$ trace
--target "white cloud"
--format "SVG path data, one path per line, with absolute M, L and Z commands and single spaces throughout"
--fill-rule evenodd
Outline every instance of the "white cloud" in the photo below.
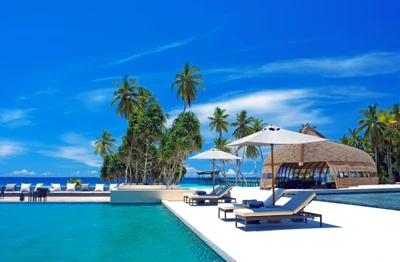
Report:
M 79 171 L 77 171 L 72 174 L 78 175 L 82 173 L 78 170 Z
M 195 168 L 190 166 L 185 166 L 187 173 L 187 174 L 190 173 L 195 173 L 200 171 Z
M 31 110 L 33 109 L 23 109 L 25 110 L 19 109 L 0 109 L 0 124 L 6 127 L 10 127 L 10 128 L 28 125 L 32 123 L 32 122 L 29 118 L 29 112 L 33 111 Z
M 42 173 L 42 175 L 47 176 L 51 175 L 51 172 L 46 172 Z
M 112 101 L 114 96 L 113 95 L 115 88 L 105 88 L 101 89 L 97 89 L 83 92 L 77 95 L 76 98 L 86 106 L 90 108 L 91 108 L 106 104 L 110 104 Z
M 97 78 L 89 81 L 92 82 L 97 82 L 104 81 L 117 80 L 122 79 L 122 76 L 112 76 L 114 77 L 109 77 Z
M 46 95 L 50 95 L 58 92 L 58 90 L 53 88 L 48 88 L 46 89 L 40 90 L 34 93 L 33 96 Z
M 193 105 L 190 110 L 194 112 L 201 122 L 201 132 L 205 138 L 207 143 L 212 143 L 212 138 L 217 137 L 217 133 L 210 131 L 209 125 L 210 121 L 208 117 L 212 115 L 217 106 L 225 110 L 231 116 L 226 120 L 231 123 L 236 120 L 236 114 L 245 109 L 248 117 L 251 117 L 263 119 L 265 123 L 271 124 L 295 131 L 298 131 L 301 125 L 307 123 L 318 126 L 330 123 L 330 119 L 324 112 L 324 107 L 326 103 L 342 103 L 376 97 L 384 96 L 387 94 L 373 92 L 364 87 L 356 86 L 328 86 L 324 87 L 289 89 L 266 89 L 259 91 L 252 91 L 229 93 L 229 95 L 223 94 L 214 100 L 207 103 Z M 170 116 L 167 125 L 170 126 L 181 110 L 180 108 L 169 112 Z M 228 139 L 232 141 L 231 134 L 235 128 L 229 127 Z
M 22 154 L 25 150 L 20 143 L 8 141 L 1 141 L 0 139 L 0 157 L 4 157 Z
M 80 134 L 72 132 L 68 132 L 61 135 L 60 138 L 63 142 L 73 145 L 80 145 L 88 143 L 86 139 Z M 90 145 L 90 142 L 89 143 Z
M 229 169 L 226 173 L 226 175 L 235 175 L 236 173 L 237 172 L 232 169 Z
M 94 155 L 94 150 L 91 141 L 83 136 L 79 134 L 72 132 L 61 134 L 60 139 L 70 145 L 60 146 L 56 146 L 52 149 L 42 150 L 37 153 L 44 155 L 54 157 L 67 159 L 82 163 L 88 166 L 93 167 L 100 167 L 102 163 L 101 157 Z
M 116 61 L 111 64 L 116 65 L 122 64 L 141 57 L 148 55 L 157 53 L 182 46 L 189 44 L 193 38 L 189 38 L 179 41 L 177 41 L 157 47 L 151 50 L 141 52 L 122 59 Z
M 287 89 L 285 90 L 272 90 L 241 93 L 237 93 L 229 98 L 221 99 L 217 98 L 216 102 L 212 102 L 201 104 L 196 104 L 190 108 L 198 117 L 202 125 L 202 133 L 207 138 L 216 136 L 215 132 L 210 132 L 208 124 L 209 124 L 208 116 L 211 116 L 217 106 L 226 110 L 230 116 L 227 120 L 229 123 L 235 121 L 237 113 L 246 108 L 248 117 L 262 118 L 265 123 L 281 126 L 285 128 L 296 127 L 303 123 L 321 124 L 329 121 L 328 117 L 322 115 L 320 110 L 313 108 L 314 104 L 312 98 L 319 98 L 320 94 L 314 90 L 308 89 Z M 168 123 L 170 125 L 174 119 L 181 111 L 180 109 L 169 112 L 171 116 Z
M 102 163 L 102 161 L 100 157 L 94 155 L 92 148 L 85 147 L 81 146 L 59 146 L 52 150 L 47 150 L 39 151 L 39 153 L 48 156 L 67 159 L 82 163 L 88 166 L 93 167 L 100 167 Z
M 13 174 L 18 175 L 35 175 L 36 173 L 32 171 L 29 171 L 25 169 L 18 171 L 14 171 Z
M 99 172 L 92 170 L 94 171 L 89 171 L 90 174 L 97 174 Z
M 252 66 L 217 68 L 203 71 L 203 73 L 212 74 L 218 74 L 223 75 L 224 81 L 236 80 L 238 79 L 264 77 L 271 75 L 318 75 L 330 78 L 355 77 L 366 77 L 370 76 L 394 73 L 400 71 L 400 53 L 390 52 L 372 52 L 350 57 L 309 58 L 287 60 L 272 62 L 256 67 Z

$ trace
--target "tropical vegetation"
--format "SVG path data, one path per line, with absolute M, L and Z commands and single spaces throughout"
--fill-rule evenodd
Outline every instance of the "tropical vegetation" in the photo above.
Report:
M 186 105 L 190 106 L 197 98 L 196 87 L 205 88 L 199 81 L 203 80 L 202 76 L 198 73 L 199 69 L 195 66 L 191 67 L 188 62 L 182 74 L 178 74 L 174 82 L 178 87 L 178 93 L 182 95 L 185 106 L 184 111 L 177 116 L 170 127 L 165 126 L 170 115 L 165 113 L 152 92 L 143 86 L 138 86 L 138 79 L 132 79 L 126 74 L 122 79 L 122 83 L 113 82 L 117 89 L 114 93 L 114 98 L 109 106 L 117 106 L 116 114 L 127 121 L 127 129 L 121 140 L 121 144 L 115 152 L 113 151 L 115 140 L 106 129 L 95 143 L 95 154 L 101 154 L 103 161 L 100 171 L 100 178 L 104 181 L 123 181 L 127 183 L 145 184 L 154 183 L 163 183 L 168 186 L 176 182 L 181 181 L 186 173 L 184 162 L 188 155 L 202 150 L 203 138 L 200 132 L 200 122 L 193 112 L 186 112 Z
M 197 88 L 205 89 L 203 83 L 204 79 L 197 66 L 191 65 L 188 61 L 181 72 L 176 73 L 171 89 L 177 88 L 177 99 L 181 98 L 184 104 L 183 111 L 170 121 L 171 125 L 167 127 L 167 121 L 170 117 L 162 108 L 152 91 L 138 84 L 138 80 L 130 78 L 128 74 L 123 76 L 121 83 L 117 82 L 111 84 L 116 87 L 113 99 L 110 104 L 111 108 L 116 107 L 116 114 L 127 121 L 126 133 L 122 137 L 119 147 L 115 148 L 116 141 L 108 131 L 104 130 L 94 143 L 94 153 L 102 155 L 103 161 L 100 172 L 100 176 L 103 181 L 121 181 L 138 184 L 162 183 L 167 186 L 181 181 L 186 173 L 185 162 L 189 155 L 202 150 L 204 139 L 200 131 L 200 121 L 194 113 L 187 110 L 198 97 Z M 366 151 L 374 158 L 381 183 L 393 183 L 400 180 L 400 130 L 388 128 L 390 124 L 399 121 L 400 115 L 398 104 L 394 104 L 391 109 L 381 109 L 375 104 L 358 111 L 360 118 L 355 128 L 349 128 L 348 133 L 339 138 L 341 143 Z M 208 118 L 210 130 L 217 133 L 213 139 L 215 148 L 240 156 L 242 160 L 236 160 L 233 164 L 236 174 L 236 180 L 244 179 L 244 175 L 241 171 L 244 159 L 250 159 L 254 161 L 254 175 L 257 175 L 257 159 L 265 160 L 260 147 L 253 146 L 232 148 L 228 146 L 230 139 L 239 139 L 261 130 L 268 124 L 263 120 L 248 115 L 246 109 L 234 114 L 235 118 L 232 122 L 228 121 L 231 114 L 225 109 L 217 106 Z M 317 126 L 307 123 L 301 125 L 300 131 L 305 127 L 317 128 Z M 221 169 L 225 174 L 225 166 L 229 161 L 223 160 Z M 232 136 L 228 135 L 231 130 Z
M 391 109 L 386 109 L 378 108 L 377 104 L 370 105 L 365 109 L 358 110 L 358 114 L 362 117 L 358 122 L 358 126 L 354 128 L 350 128 L 347 133 L 340 138 L 340 142 L 347 145 L 352 146 L 365 151 L 371 155 L 377 164 L 377 170 L 380 183 L 394 183 L 399 180 L 400 166 L 400 131 L 396 129 L 390 128 L 390 125 L 400 120 L 398 104 L 394 104 Z

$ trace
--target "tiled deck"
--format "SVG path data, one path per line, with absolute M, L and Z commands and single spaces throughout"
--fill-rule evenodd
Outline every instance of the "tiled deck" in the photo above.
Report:
M 173 202 L 163 201 L 164 205 L 168 208 L 224 258 L 229 261 L 399 261 L 398 244 L 400 212 L 396 211 L 364 207 L 313 201 L 305 210 L 312 212 L 323 214 L 323 228 L 319 227 L 318 219 L 307 223 L 301 222 L 292 222 L 285 220 L 279 224 L 268 224 L 250 225 L 247 233 L 241 228 L 235 228 L 234 215 L 230 213 L 226 222 L 217 218 L 217 206 L 190 206 L 182 202 Z M 256 198 L 260 200 L 267 198 L 269 191 L 262 191 L 256 188 L 233 188 L 232 196 L 237 198 L 239 203 L 243 198 Z M 284 204 L 288 199 L 283 197 L 276 204 Z

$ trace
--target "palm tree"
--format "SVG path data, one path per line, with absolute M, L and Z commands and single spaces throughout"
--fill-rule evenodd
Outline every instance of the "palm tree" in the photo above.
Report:
M 388 172 L 389 178 L 389 183 L 394 184 L 395 182 L 395 178 L 392 171 L 391 163 L 391 159 L 392 143 L 396 139 L 396 135 L 398 131 L 390 128 L 388 128 L 389 124 L 395 123 L 396 121 L 395 119 L 396 115 L 392 113 L 389 109 L 385 110 L 381 110 L 379 111 L 378 120 L 386 125 L 386 126 L 383 130 L 381 143 L 383 144 L 386 149 L 387 163 Z
M 153 97 L 153 95 L 152 91 L 149 90 L 142 86 L 138 86 L 137 89 L 137 101 L 139 104 L 140 105 L 138 109 L 140 111 L 138 112 L 143 112 L 147 106 L 149 106 L 150 105 L 148 104 L 157 103 L 157 98 Z
M 228 147 L 229 142 L 227 138 L 219 137 L 213 139 L 215 146 L 214 146 L 215 148 L 228 153 L 232 153 L 232 149 L 229 145 Z M 230 161 L 228 160 L 220 160 L 221 164 L 222 164 L 222 168 L 223 174 L 225 179 L 227 179 L 225 171 L 225 163 Z
M 218 137 L 220 138 L 215 138 L 213 139 L 215 146 L 214 146 L 215 148 L 228 153 L 232 153 L 232 148 L 230 146 L 226 146 L 229 144 L 228 138 Z
M 129 78 L 129 75 L 125 75 L 121 84 L 117 82 L 113 82 L 112 84 L 117 86 L 118 90 L 114 92 L 114 99 L 111 103 L 110 107 L 113 107 L 118 101 L 117 111 L 117 115 L 118 115 L 125 119 L 129 119 L 129 118 L 135 110 L 143 110 L 143 104 L 141 103 L 145 99 L 137 92 L 140 90 L 145 90 L 145 88 L 137 85 L 138 81 L 137 79 L 133 79 Z
M 254 132 L 258 132 L 262 130 L 262 129 L 268 125 L 268 124 L 263 121 L 262 119 L 257 118 L 253 120 L 252 127 L 254 130 Z M 261 146 L 258 146 L 259 155 L 261 156 L 262 162 L 263 164 L 264 160 L 262 152 L 261 147 Z
M 234 131 L 232 135 L 234 138 L 239 139 L 254 133 L 254 130 L 252 126 L 254 119 L 253 117 L 247 117 L 247 112 L 246 110 L 242 110 L 238 115 L 236 112 L 236 121 L 231 123 L 231 126 L 236 127 L 237 127 Z M 236 178 L 236 184 L 237 186 L 238 175 L 240 172 L 241 167 L 243 163 L 246 150 L 247 149 L 243 149 L 242 160 L 240 166 L 239 166 Z
M 345 145 L 346 145 L 350 146 L 351 144 L 350 139 L 348 135 L 343 135 L 343 136 L 339 138 L 340 142 L 341 143 Z
M 236 122 L 232 122 L 230 126 L 237 127 L 234 131 L 232 135 L 234 138 L 239 139 L 254 133 L 254 129 L 253 129 L 252 125 L 254 121 L 254 118 L 252 117 L 247 118 L 247 112 L 246 110 L 242 110 L 238 115 L 236 112 Z
M 228 131 L 227 127 L 228 129 L 229 124 L 226 120 L 230 115 L 225 113 L 226 111 L 226 109 L 222 109 L 218 107 L 216 107 L 212 117 L 208 117 L 209 121 L 210 119 L 211 121 L 209 125 L 211 132 L 214 128 L 219 134 L 219 138 L 223 137 L 222 136 L 222 132 L 223 130 L 226 134 Z
M 400 140 L 400 131 L 396 129 L 388 128 L 386 128 L 383 133 L 384 137 L 385 137 L 384 141 L 386 149 L 387 159 L 387 164 L 389 179 L 389 183 L 390 183 L 394 184 L 396 181 L 395 177 L 393 173 L 392 154 L 392 151 L 393 145 L 399 144 Z
M 184 103 L 184 108 L 183 113 L 186 109 L 186 105 L 190 107 L 193 101 L 196 101 L 198 95 L 196 88 L 199 87 L 204 90 L 206 90 L 202 83 L 204 79 L 202 75 L 198 73 L 201 70 L 196 66 L 191 67 L 189 62 L 187 62 L 184 67 L 182 71 L 176 74 L 175 79 L 171 86 L 171 91 L 175 85 L 178 89 L 177 92 L 177 98 L 178 100 L 180 95 Z
M 114 144 L 116 141 L 108 131 L 109 130 L 103 130 L 101 137 L 97 137 L 97 141 L 95 143 L 95 155 L 98 155 L 100 152 L 101 157 L 104 158 L 108 155 L 113 153 L 112 149 L 113 149 L 115 145 Z
M 377 108 L 377 104 L 369 105 L 367 110 L 360 110 L 357 112 L 365 117 L 361 119 L 357 123 L 361 126 L 357 129 L 361 132 L 364 131 L 364 140 L 369 139 L 372 147 L 374 148 L 375 158 L 375 162 L 378 166 L 378 149 L 382 136 L 383 130 L 387 125 L 379 120 L 379 115 L 380 111 Z
M 354 129 L 349 128 L 348 133 L 348 138 L 349 140 L 347 145 L 351 146 L 361 149 L 363 148 L 362 136 L 361 138 L 360 134 L 360 130 L 354 128 Z
M 400 119 L 400 117 L 399 104 L 393 104 L 392 113 L 394 115 L 394 119 L 395 121 L 399 121 Z

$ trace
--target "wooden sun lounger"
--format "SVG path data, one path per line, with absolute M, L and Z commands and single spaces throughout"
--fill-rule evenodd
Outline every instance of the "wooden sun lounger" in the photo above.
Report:
M 220 191 L 216 194 L 210 195 L 194 195 L 188 196 L 188 201 L 189 205 L 194 205 L 198 203 L 198 201 L 208 201 L 217 203 L 219 201 L 232 201 L 236 202 L 236 198 L 228 197 L 227 195 L 230 191 L 232 188 L 232 186 L 226 186 Z
M 225 188 L 220 185 L 219 185 L 215 187 L 214 190 L 207 194 L 205 195 L 215 195 L 222 190 L 224 189 L 222 188 Z M 184 203 L 188 203 L 189 196 L 196 195 L 193 193 L 184 193 L 183 195 L 183 199 Z
M 224 219 L 226 219 L 226 214 L 229 213 L 234 213 L 232 212 L 236 209 L 242 208 L 246 208 L 246 205 L 237 203 L 232 203 L 230 204 L 225 203 L 221 204 L 218 204 L 218 218 L 220 218 L 220 213 L 223 212 L 224 214 Z M 276 201 L 285 194 L 285 189 L 281 188 L 277 188 L 275 191 L 275 199 Z M 271 194 L 264 202 L 264 207 L 271 207 L 273 199 Z
M 248 208 L 238 209 L 234 210 L 235 216 L 235 225 L 237 229 L 237 223 L 243 221 L 245 226 L 245 231 L 247 231 L 248 221 L 270 220 L 277 220 L 289 218 L 292 219 L 304 219 L 306 224 L 309 218 L 313 219 L 317 217 L 320 219 L 320 227 L 322 227 L 322 216 L 323 215 L 304 211 L 304 208 L 316 197 L 316 193 L 305 191 L 303 192 L 299 192 L 290 200 L 284 205 L 280 207 L 264 208 L 246 209 Z

